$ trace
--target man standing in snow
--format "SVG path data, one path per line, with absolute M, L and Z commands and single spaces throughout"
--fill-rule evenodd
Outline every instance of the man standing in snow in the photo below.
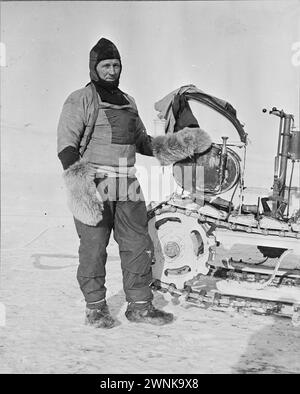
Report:
M 210 140 L 206 133 L 200 130 L 196 139 L 194 130 L 187 129 L 177 132 L 176 141 L 163 135 L 154 139 L 147 134 L 138 113 L 134 99 L 119 89 L 119 82 L 122 66 L 119 51 L 111 41 L 102 37 L 90 52 L 90 75 L 91 81 L 87 86 L 72 93 L 67 99 L 63 107 L 58 126 L 58 156 L 64 168 L 64 176 L 69 196 L 69 205 L 74 217 L 75 225 L 80 241 L 77 278 L 86 302 L 86 323 L 96 327 L 111 328 L 115 323 L 106 303 L 105 268 L 107 257 L 106 250 L 112 229 L 119 248 L 123 278 L 123 287 L 128 305 L 125 314 L 129 321 L 161 325 L 173 322 L 173 315 L 155 308 L 152 303 L 153 296 L 150 286 L 152 279 L 151 269 L 152 253 L 152 243 L 148 234 L 146 206 L 135 175 L 135 152 L 151 156 L 155 155 L 162 164 L 169 155 L 172 163 L 191 154 L 191 145 L 201 145 L 204 151 L 210 144 Z

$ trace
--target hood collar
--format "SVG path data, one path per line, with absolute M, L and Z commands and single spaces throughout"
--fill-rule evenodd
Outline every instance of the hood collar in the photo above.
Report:
M 121 62 L 121 58 L 118 50 L 116 46 L 109 40 L 105 38 L 101 38 L 94 47 L 90 51 L 89 63 L 90 75 L 91 80 L 97 82 L 99 81 L 99 77 L 96 68 L 98 64 L 101 60 L 112 59 L 117 59 Z M 121 67 L 122 70 L 122 64 Z

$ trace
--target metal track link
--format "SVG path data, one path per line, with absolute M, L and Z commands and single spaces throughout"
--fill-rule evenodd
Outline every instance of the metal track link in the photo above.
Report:
M 247 312 L 260 315 L 275 315 L 281 317 L 291 318 L 293 326 L 300 326 L 300 305 L 274 301 L 269 301 L 258 299 L 235 296 L 223 294 L 215 290 L 205 291 L 207 290 L 195 290 L 191 287 L 187 286 L 183 289 L 178 289 L 173 285 L 172 285 L 156 280 L 151 284 L 152 290 L 164 293 L 168 293 L 175 299 L 182 297 L 186 303 L 192 305 L 205 309 L 211 309 L 216 311 L 220 311 L 232 313 L 240 313 L 247 314 Z
M 242 282 L 247 282 L 266 283 L 270 278 L 270 274 L 264 273 L 254 272 L 250 272 L 246 270 L 240 270 L 237 268 L 229 269 L 221 267 L 215 267 L 211 265 L 209 266 L 215 271 L 215 275 L 225 278 Z M 275 286 L 277 287 L 281 285 L 292 286 L 300 287 L 300 279 L 298 276 L 294 277 L 284 274 L 278 273 L 274 278 L 270 284 L 270 286 Z M 298 271 L 300 275 L 300 270 L 298 270 Z

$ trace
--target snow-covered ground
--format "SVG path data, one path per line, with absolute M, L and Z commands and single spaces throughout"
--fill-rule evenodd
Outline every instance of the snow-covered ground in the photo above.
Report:
M 29 164 L 37 158 L 28 155 L 23 168 L 18 162 L 15 169 L 11 157 L 18 161 L 17 155 L 12 153 L 11 149 L 22 150 L 22 145 L 6 144 L 4 157 L 6 161 L 2 167 L 1 268 L 1 302 L 7 316 L 2 313 L 0 321 L 0 373 L 95 373 L 100 374 L 115 373 L 130 374 L 173 373 L 177 374 L 204 373 L 300 373 L 300 329 L 292 326 L 290 319 L 251 315 L 247 316 L 238 314 L 233 316 L 228 313 L 206 310 L 184 304 L 174 305 L 167 296 L 155 292 L 155 305 L 173 313 L 177 317 L 173 324 L 161 327 L 133 324 L 127 321 L 124 315 L 126 305 L 122 287 L 121 272 L 117 246 L 112 238 L 108 249 L 107 278 L 108 295 L 107 300 L 112 312 L 118 323 L 116 327 L 108 331 L 84 326 L 84 302 L 76 280 L 78 242 L 71 216 L 67 210 L 60 170 L 48 172 L 42 169 L 33 171 Z M 38 154 L 41 160 L 48 161 L 51 153 L 45 148 L 45 155 Z
M 155 294 L 155 304 L 175 314 L 176 320 L 172 325 L 159 327 L 129 323 L 124 316 L 126 305 L 123 293 L 119 259 L 116 245 L 111 241 L 107 266 L 108 303 L 119 324 L 109 331 L 84 326 L 84 303 L 76 281 L 77 243 L 71 219 L 55 217 L 49 218 L 19 216 L 3 218 L 2 228 L 4 232 L 1 273 L 1 302 L 6 306 L 6 324 L 0 328 L 1 373 L 95 373 L 99 374 L 114 373 L 146 373 L 207 374 L 222 373 L 300 373 L 300 329 L 292 326 L 290 320 L 271 317 L 235 315 L 174 304 L 160 294 Z M 37 233 L 41 235 L 33 241 Z

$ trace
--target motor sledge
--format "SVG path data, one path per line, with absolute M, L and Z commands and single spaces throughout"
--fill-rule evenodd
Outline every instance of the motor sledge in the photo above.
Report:
M 294 179 L 294 169 L 300 162 L 300 131 L 295 129 L 293 115 L 273 107 L 268 114 L 279 117 L 279 126 L 277 150 L 274 161 L 273 183 L 268 194 L 257 196 L 256 204 L 246 204 L 245 195 L 247 188 L 245 184 L 246 155 L 249 135 L 244 131 L 244 125 L 238 120 L 236 110 L 230 103 L 205 93 L 192 84 L 178 89 L 162 99 L 155 106 L 159 117 L 165 120 L 167 133 L 174 133 L 186 126 L 193 127 L 199 124 L 190 107 L 190 102 L 199 103 L 220 114 L 227 119 L 238 133 L 238 141 L 230 141 L 226 135 L 220 135 L 220 141 L 214 141 L 209 150 L 175 163 L 172 168 L 172 174 L 180 189 L 164 201 L 151 203 L 148 208 L 149 232 L 154 245 L 153 274 L 153 289 L 173 295 L 175 302 L 183 301 L 205 308 L 210 307 L 217 310 L 250 311 L 261 314 L 274 314 L 291 318 L 294 325 L 300 324 L 300 179 Z

